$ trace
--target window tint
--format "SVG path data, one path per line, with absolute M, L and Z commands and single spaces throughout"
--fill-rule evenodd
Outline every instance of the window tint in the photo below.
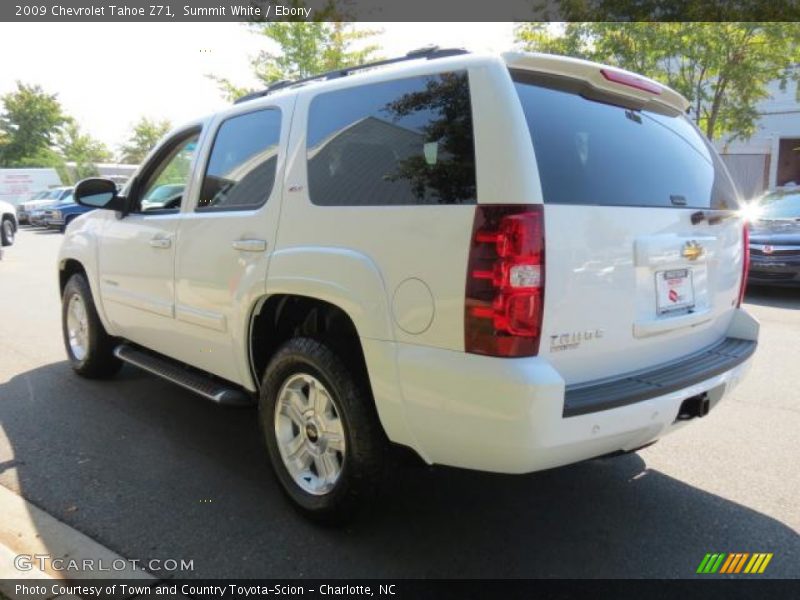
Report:
M 397 205 L 420 204 L 467 204 L 476 202 L 475 167 L 472 118 L 467 74 L 458 72 L 386 82 L 320 94 L 311 102 L 308 127 L 308 182 L 311 201 L 318 205 Z
M 231 209 L 254 208 L 266 203 L 274 184 L 281 124 L 281 112 L 275 108 L 234 116 L 223 122 L 218 131 L 212 148 L 201 190 L 197 210 L 210 209 Z
M 511 71 L 533 141 L 546 203 L 639 206 L 681 206 L 705 208 L 735 208 L 737 204 L 735 189 L 716 154 L 698 131 L 682 113 L 670 115 L 630 108 L 581 96 L 579 90 L 567 89 L 574 84 L 518 71 Z
M 140 209 L 143 213 L 158 210 L 178 210 L 182 202 L 183 192 L 190 176 L 192 164 L 201 132 L 197 131 L 180 140 L 161 157 L 149 175 L 141 194 Z

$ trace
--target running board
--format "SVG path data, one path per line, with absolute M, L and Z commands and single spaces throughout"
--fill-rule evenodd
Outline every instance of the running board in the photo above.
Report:
M 245 392 L 212 376 L 186 366 L 179 362 L 163 356 L 125 344 L 121 344 L 114 349 L 114 355 L 121 360 L 172 382 L 219 404 L 227 406 L 250 406 L 254 404 L 253 398 Z

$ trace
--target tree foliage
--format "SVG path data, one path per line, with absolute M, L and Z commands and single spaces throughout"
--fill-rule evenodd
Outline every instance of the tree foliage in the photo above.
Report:
M 692 103 L 692 117 L 711 140 L 724 134 L 733 139 L 747 139 L 755 132 L 758 102 L 768 97 L 767 84 L 778 79 L 784 86 L 789 78 L 798 78 L 798 71 L 788 68 L 800 59 L 800 24 L 784 22 L 577 22 L 565 24 L 560 32 L 542 23 L 524 23 L 515 27 L 515 40 L 523 49 L 564 54 L 615 65 L 641 73 L 660 81 L 682 93 Z M 584 7 L 592 3 L 585 0 L 570 5 Z M 576 15 L 597 15 L 587 10 Z M 611 7 L 614 2 L 598 2 Z
M 560 0 L 556 3 L 551 0 L 536 0 L 533 4 L 535 18 L 543 21 L 644 22 L 660 21 L 665 22 L 712 22 L 795 21 L 800 20 L 800 4 L 795 0 Z
M 55 94 L 47 94 L 39 85 L 28 85 L 18 81 L 15 90 L 1 97 L 3 109 L 0 115 L 0 166 L 8 167 L 23 166 L 32 166 L 31 163 L 52 159 L 51 150 L 57 133 L 67 119 Z
M 282 80 L 291 80 L 312 76 L 319 73 L 356 65 L 376 58 L 380 46 L 366 42 L 378 35 L 378 31 L 356 29 L 352 23 L 340 22 L 309 22 L 285 21 L 283 22 L 251 23 L 247 25 L 253 32 L 266 37 L 279 49 L 275 52 L 264 50 L 251 60 L 254 75 L 266 85 Z M 232 101 L 253 90 L 236 86 L 226 78 L 209 75 L 217 84 L 224 97 Z
M 71 168 L 66 169 L 66 165 L 59 165 L 65 172 L 61 174 L 63 180 L 78 181 L 87 177 L 95 176 L 99 174 L 96 163 L 109 161 L 113 156 L 108 148 L 101 142 L 93 138 L 88 134 L 82 131 L 78 123 L 73 119 L 68 119 L 66 123 L 58 132 L 56 136 L 56 146 L 60 157 L 66 162 L 75 163 Z
M 137 164 L 141 163 L 150 151 L 157 143 L 171 128 L 171 123 L 167 120 L 152 120 L 146 117 L 142 117 L 133 127 L 132 131 L 126 143 L 120 146 L 120 163 Z

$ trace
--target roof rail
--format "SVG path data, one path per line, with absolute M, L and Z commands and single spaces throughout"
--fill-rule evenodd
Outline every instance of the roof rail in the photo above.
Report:
M 262 90 L 250 93 L 234 101 L 234 105 L 263 97 L 280 89 L 313 81 L 322 80 L 330 80 L 344 77 L 354 72 L 358 71 L 411 60 L 425 59 L 429 60 L 465 54 L 469 52 L 464 48 L 442 48 L 432 45 L 410 51 L 404 56 L 351 66 L 296 80 L 282 80 L 272 83 Z

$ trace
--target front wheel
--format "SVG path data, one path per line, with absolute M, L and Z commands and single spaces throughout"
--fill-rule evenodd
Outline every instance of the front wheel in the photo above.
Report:
M 387 456 L 388 442 L 378 419 L 365 376 L 348 367 L 327 344 L 308 338 L 294 338 L 287 342 L 276 354 L 266 369 L 259 402 L 260 421 L 274 471 L 285 493 L 306 516 L 321 522 L 341 522 L 353 516 L 379 489 Z
M 15 233 L 16 233 L 13 221 L 9 218 L 7 218 L 2 221 L 2 225 L 0 228 L 0 243 L 2 243 L 2 246 L 9 246 L 13 245 L 15 238 Z
M 67 281 L 62 298 L 62 329 L 66 351 L 73 370 L 82 376 L 89 378 L 106 378 L 117 374 L 123 363 L 113 355 L 113 350 L 115 345 L 114 338 L 110 337 L 99 319 L 88 282 L 82 274 L 75 274 Z

